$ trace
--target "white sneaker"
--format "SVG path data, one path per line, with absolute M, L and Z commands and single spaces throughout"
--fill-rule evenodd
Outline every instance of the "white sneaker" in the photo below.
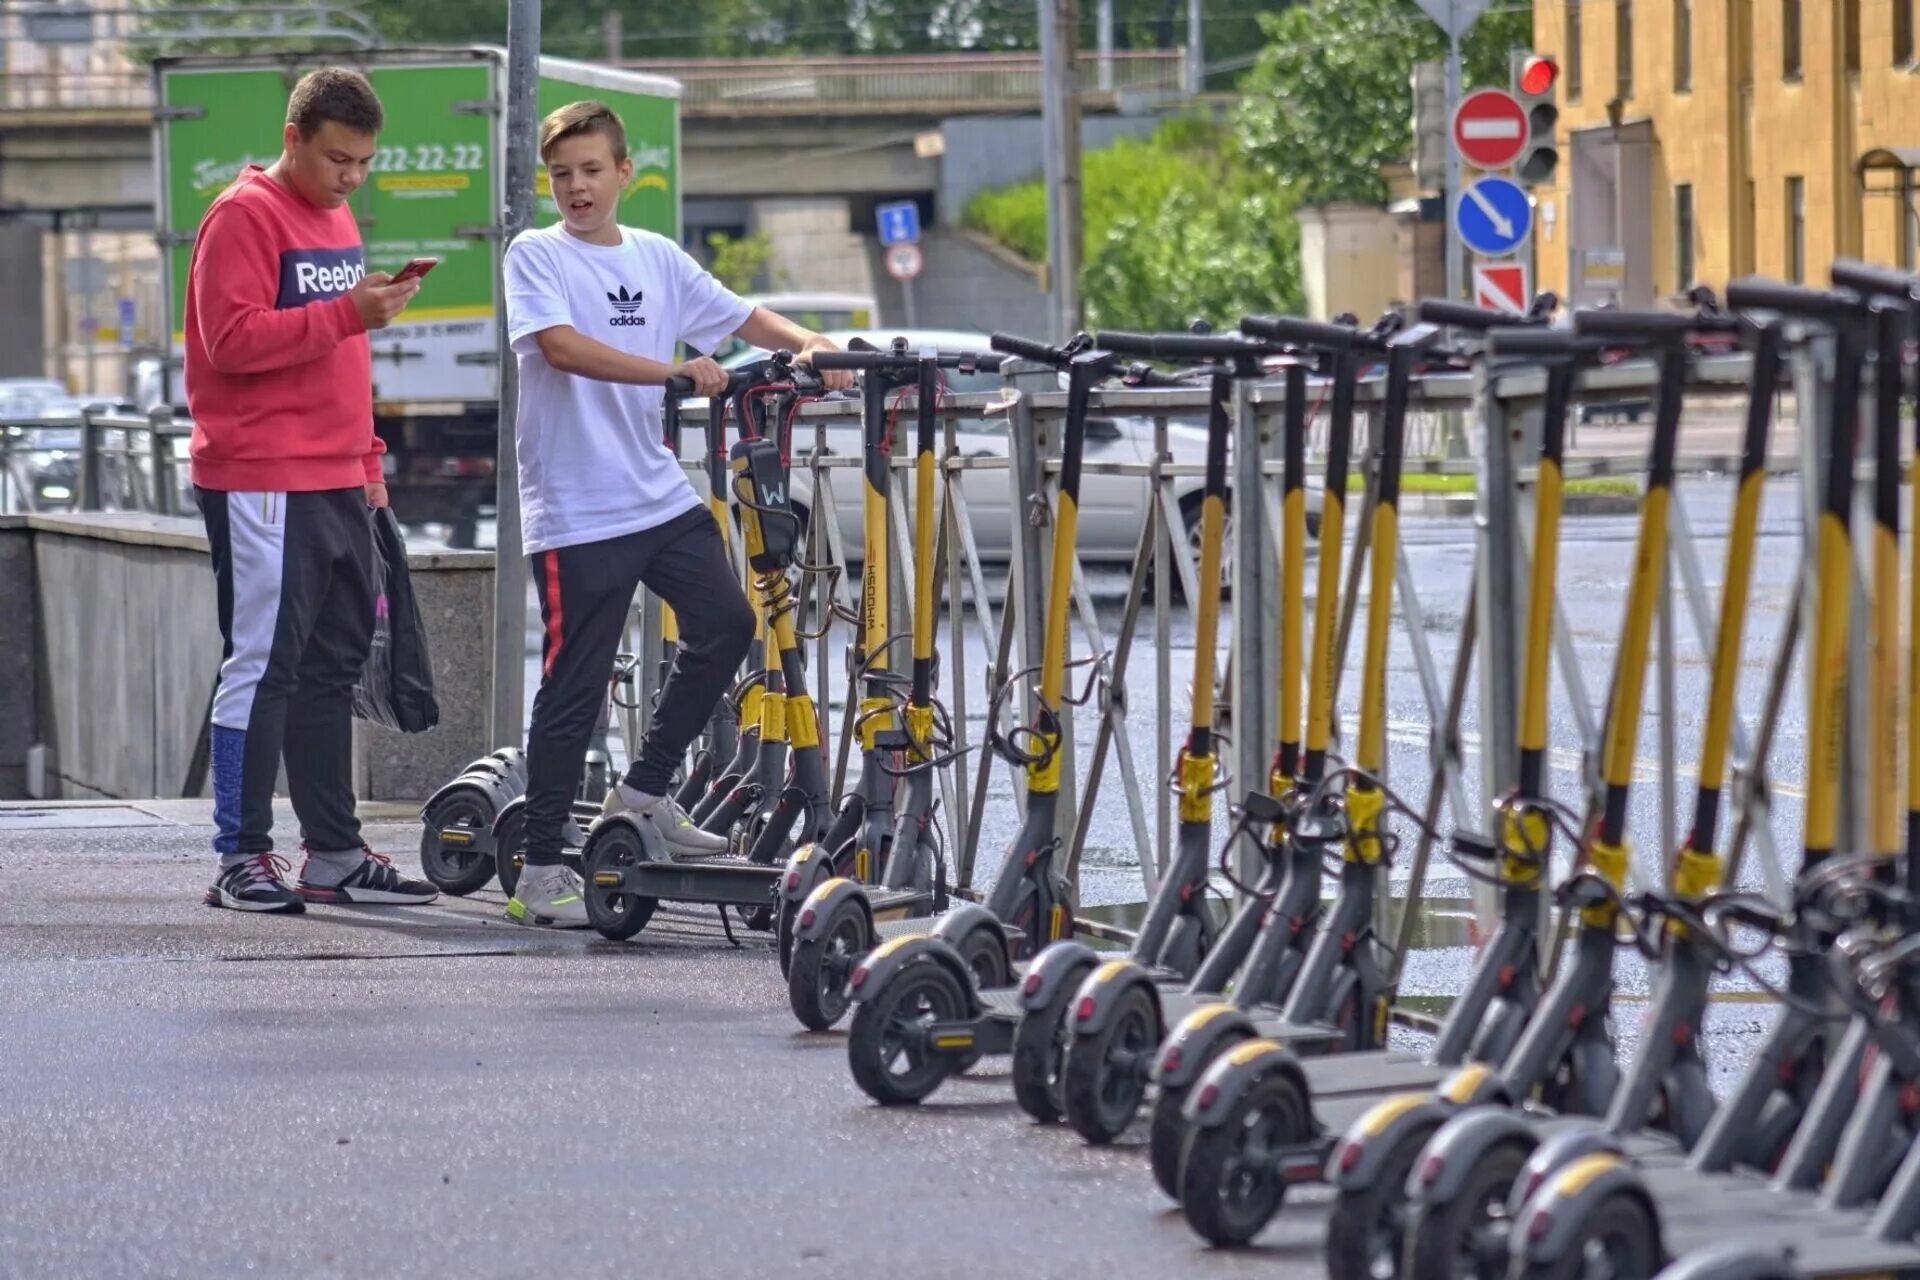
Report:
M 608 793 L 603 804 L 603 816 L 629 812 L 645 818 L 653 823 L 669 853 L 679 858 L 703 858 L 723 855 L 729 852 L 729 843 L 725 837 L 698 828 L 686 812 L 668 795 L 659 796 L 642 805 L 630 804 L 617 784 Z
M 512 898 L 507 905 L 507 916 L 522 925 L 558 928 L 585 928 L 590 924 L 584 902 L 584 886 L 579 874 L 565 865 L 524 867 Z

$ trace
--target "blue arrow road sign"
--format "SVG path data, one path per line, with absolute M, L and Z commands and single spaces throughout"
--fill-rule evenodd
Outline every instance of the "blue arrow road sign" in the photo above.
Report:
M 1456 227 L 1462 241 L 1474 252 L 1487 256 L 1501 256 L 1511 253 L 1527 240 L 1531 230 L 1532 210 L 1527 193 L 1518 184 L 1504 177 L 1492 176 L 1479 179 L 1466 188 L 1459 199 L 1455 213 Z
M 879 205 L 876 209 L 879 237 L 882 244 L 886 246 L 902 243 L 917 242 L 920 237 L 919 217 L 917 204 L 911 201 Z

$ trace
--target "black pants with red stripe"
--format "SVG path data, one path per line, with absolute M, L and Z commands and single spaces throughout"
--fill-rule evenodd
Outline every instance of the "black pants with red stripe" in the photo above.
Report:
M 543 677 L 533 705 L 528 741 L 527 863 L 557 865 L 563 849 L 563 829 L 603 700 L 608 697 L 612 668 L 637 587 L 642 584 L 673 608 L 679 623 L 680 646 L 637 756 L 626 776 L 627 785 L 649 794 L 664 794 L 675 768 L 733 682 L 751 643 L 755 620 L 710 512 L 702 506 L 657 527 L 613 539 L 536 553 L 531 559 L 543 623 Z

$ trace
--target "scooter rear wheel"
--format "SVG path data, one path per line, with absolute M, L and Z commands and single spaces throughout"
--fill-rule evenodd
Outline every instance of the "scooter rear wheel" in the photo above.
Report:
M 1327 1233 L 1327 1267 L 1329 1280 L 1386 1280 L 1401 1273 L 1402 1243 L 1408 1215 L 1407 1176 L 1438 1126 L 1434 1124 L 1409 1129 L 1400 1133 L 1370 1182 L 1362 1188 L 1342 1189 L 1329 1218 Z
M 1063 1085 L 1068 1123 L 1087 1141 L 1100 1146 L 1111 1142 L 1123 1133 L 1137 1115 L 1144 1096 L 1147 1079 L 1140 1060 L 1151 1058 L 1161 1043 L 1163 1031 L 1155 1004 L 1145 989 L 1135 986 L 1122 996 L 1105 1028 L 1091 1035 L 1074 1034 L 1067 1048 Z
M 1514 1181 L 1528 1158 L 1529 1150 L 1520 1142 L 1503 1142 L 1489 1149 L 1469 1172 L 1459 1192 L 1446 1203 L 1416 1206 L 1408 1227 L 1412 1265 L 1409 1280 L 1503 1280 L 1509 1267 L 1508 1234 L 1511 1227 L 1508 1199 Z
M 638 934 L 650 920 L 657 906 L 658 899 L 595 884 L 599 873 L 630 869 L 641 864 L 646 856 L 637 833 L 623 824 L 611 824 L 594 834 L 583 860 L 583 891 L 589 922 L 605 938 L 622 942 Z
M 508 814 L 500 821 L 495 848 L 496 873 L 501 889 L 510 897 L 514 894 L 523 864 L 525 851 L 525 812 L 523 806 Z
M 789 1005 L 802 1025 L 815 1032 L 829 1030 L 845 1016 L 850 1002 L 844 987 L 854 961 L 874 947 L 865 913 L 856 902 L 844 900 L 837 905 L 820 940 L 799 941 L 794 946 L 788 969 Z
M 1518 1280 L 1650 1280 L 1660 1271 L 1658 1227 L 1645 1206 L 1631 1195 L 1615 1191 L 1600 1202 L 1592 1212 L 1576 1226 L 1564 1254 L 1542 1263 L 1516 1263 L 1508 1274 Z
M 1308 1099 L 1290 1077 L 1276 1073 L 1263 1078 L 1234 1104 L 1222 1125 L 1191 1128 L 1182 1161 L 1181 1196 L 1183 1210 L 1192 1229 L 1215 1245 L 1238 1246 L 1250 1242 L 1274 1218 L 1284 1202 L 1286 1187 L 1275 1159 L 1280 1150 L 1306 1141 L 1311 1134 Z
M 453 896 L 467 896 L 485 887 L 496 875 L 495 861 L 479 842 L 490 842 L 493 817 L 490 806 L 469 787 L 450 796 L 424 815 L 419 858 L 426 878 L 442 891 Z M 476 843 L 454 846 L 442 840 L 442 832 L 455 829 L 468 833 Z
M 1182 1156 L 1187 1134 L 1187 1125 L 1183 1110 L 1191 1085 L 1171 1089 L 1162 1086 L 1157 1094 L 1152 1111 L 1149 1148 L 1152 1168 L 1156 1183 L 1174 1201 L 1180 1200 L 1180 1176 Z M 1205 1062 L 1193 1074 L 1197 1080 L 1208 1064 L 1249 1038 L 1245 1033 L 1222 1036 Z
M 880 1105 L 907 1105 L 919 1103 L 943 1082 L 953 1067 L 950 1058 L 928 1051 L 921 1033 L 928 1023 L 958 1021 L 967 1015 L 967 996 L 958 979 L 941 962 L 921 961 L 902 967 L 884 989 L 855 1008 L 848 1043 L 850 1069 L 858 1086 Z
M 1023 1010 L 1016 1027 L 1013 1042 L 1012 1074 L 1015 1097 L 1023 1112 L 1040 1124 L 1058 1123 L 1064 1111 L 1064 1071 L 1068 1012 L 1083 975 L 1073 974 L 1060 984 L 1046 1007 L 1036 1010 Z

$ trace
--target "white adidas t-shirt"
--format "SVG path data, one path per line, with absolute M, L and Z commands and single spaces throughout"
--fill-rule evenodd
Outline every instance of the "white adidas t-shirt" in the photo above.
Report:
M 725 288 L 672 240 L 648 231 L 623 227 L 619 246 L 590 245 L 558 225 L 518 235 L 505 254 L 505 285 L 509 335 L 519 370 L 517 449 L 523 542 L 528 554 L 612 538 L 660 525 L 702 504 L 684 472 L 663 443 L 662 389 L 606 382 L 559 372 L 546 363 L 534 335 L 559 324 L 627 353 L 671 363 L 678 341 L 700 351 L 711 350 L 749 318 L 752 306 Z

